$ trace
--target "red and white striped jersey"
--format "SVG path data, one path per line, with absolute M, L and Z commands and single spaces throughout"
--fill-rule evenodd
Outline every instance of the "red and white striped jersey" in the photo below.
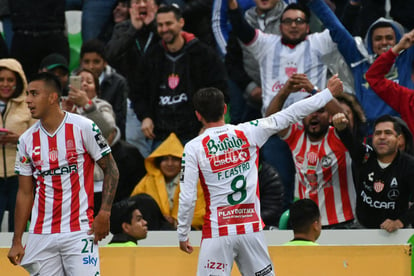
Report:
M 328 89 L 324 91 L 297 103 L 269 117 L 237 125 L 225 125 L 217 127 L 208 128 L 204 133 L 187 143 L 184 148 L 180 186 L 178 221 L 178 236 L 180 241 L 186 241 L 189 233 L 197 194 L 197 184 L 199 177 L 204 191 L 206 206 L 206 214 L 204 218 L 203 233 L 203 238 L 211 238 L 228 235 L 235 235 L 256 232 L 263 229 L 260 213 L 260 208 L 258 182 L 258 155 L 259 149 L 267 140 L 270 136 L 298 121 L 317 109 L 318 106 L 323 107 L 332 97 Z
M 110 149 L 96 124 L 84 117 L 73 113 L 66 113 L 61 124 L 54 134 L 49 134 L 42 126 L 39 121 L 26 131 L 19 139 L 17 150 L 15 169 L 16 173 L 27 176 L 33 176 L 35 181 L 35 197 L 31 217 L 30 232 L 38 234 L 70 232 L 89 229 L 93 220 L 93 179 L 94 163 L 102 157 L 110 153 Z
M 288 144 L 292 152 L 296 168 L 296 175 L 295 186 L 301 199 L 305 198 L 309 198 L 315 201 L 320 208 L 322 220 L 322 225 L 329 225 L 344 222 L 353 219 L 356 201 L 356 196 L 351 167 L 352 163 L 351 158 L 349 153 L 335 132 L 334 128 L 330 127 L 326 135 L 321 141 L 315 142 L 311 142 L 305 133 L 304 126 L 298 123 L 292 126 L 286 136 L 282 137 Z

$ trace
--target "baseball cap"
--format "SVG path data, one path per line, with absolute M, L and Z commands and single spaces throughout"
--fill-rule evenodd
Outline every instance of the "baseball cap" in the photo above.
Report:
M 62 55 L 57 53 L 54 53 L 47 56 L 41 61 L 40 65 L 40 69 L 46 68 L 48 71 L 58 67 L 62 67 L 64 69 L 69 72 L 68 63 L 67 59 L 63 56 Z

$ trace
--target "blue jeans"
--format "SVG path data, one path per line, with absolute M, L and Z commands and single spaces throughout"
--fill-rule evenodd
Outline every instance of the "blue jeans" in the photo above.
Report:
M 112 21 L 112 12 L 115 6 L 116 6 L 117 0 L 66 0 L 66 10 L 82 10 L 82 39 L 84 42 L 98 37 L 108 22 Z
M 286 142 L 282 140 L 279 136 L 273 134 L 269 139 L 263 146 L 261 149 L 261 153 L 263 157 L 263 160 L 270 164 L 277 170 L 279 174 L 284 187 L 283 211 L 287 210 L 291 206 L 289 205 L 293 202 L 294 194 L 295 168 L 293 160 L 292 154 L 290 149 Z
M 0 223 L 3 221 L 4 211 L 9 210 L 8 223 L 8 232 L 14 232 L 14 215 L 16 202 L 16 198 L 18 189 L 18 176 L 14 176 L 6 178 L 0 178 Z

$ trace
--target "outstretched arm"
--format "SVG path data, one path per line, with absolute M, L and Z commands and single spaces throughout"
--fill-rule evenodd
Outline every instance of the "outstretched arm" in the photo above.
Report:
M 309 92 L 313 91 L 313 87 L 314 87 L 305 74 L 293 74 L 286 82 L 284 85 L 273 99 L 267 108 L 265 116 L 268 116 L 281 110 L 286 100 L 291 93 L 299 91 L 303 89 Z
M 395 55 L 399 55 L 400 52 L 409 48 L 414 45 L 414 29 L 409 32 L 403 35 L 403 36 L 400 40 L 396 45 L 392 47 L 392 51 Z
M 266 122 L 271 125 L 272 125 L 273 129 L 281 135 L 280 131 L 282 131 L 287 128 L 292 124 L 296 123 L 305 117 L 323 107 L 329 102 L 333 100 L 333 96 L 338 95 L 343 92 L 343 88 L 341 80 L 338 78 L 334 78 L 331 83 L 329 87 L 323 90 L 315 95 L 311 97 L 306 98 L 295 103 L 286 108 L 279 112 L 263 119 L 258 120 L 264 122 L 269 120 L 272 122 Z
M 335 98 L 329 102 L 325 107 L 329 114 L 332 116 L 337 113 L 342 112 L 344 112 L 339 102 Z M 335 74 L 335 75 L 331 77 L 328 81 L 328 82 L 327 86 L 330 91 L 338 91 L 343 84 L 342 83 L 338 77 L 338 74 Z
M 339 50 L 345 59 L 348 64 L 361 60 L 362 56 L 359 51 L 357 47 L 354 39 L 348 31 L 342 24 L 338 18 L 323 0 L 300 0 L 306 3 L 309 7 L 321 21 L 328 30 L 333 41 L 337 43 Z
M 243 43 L 248 44 L 253 41 L 256 35 L 256 32 L 254 28 L 250 26 L 244 18 L 239 8 L 238 9 L 238 4 L 236 0 L 228 0 L 229 14 L 230 21 L 232 25 L 233 31 L 237 36 Z

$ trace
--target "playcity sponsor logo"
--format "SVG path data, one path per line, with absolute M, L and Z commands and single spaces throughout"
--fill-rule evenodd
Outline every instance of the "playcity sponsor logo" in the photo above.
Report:
M 239 204 L 232 206 L 217 207 L 217 211 L 218 221 L 219 225 L 244 224 L 243 223 L 259 222 L 258 217 L 254 208 L 254 203 L 249 203 L 247 204 Z

